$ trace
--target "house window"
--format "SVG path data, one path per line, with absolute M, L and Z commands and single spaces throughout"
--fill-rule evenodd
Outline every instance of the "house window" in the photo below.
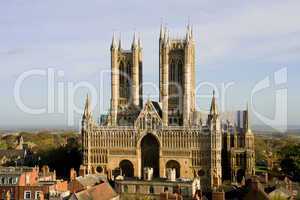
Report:
M 24 194 L 24 199 L 31 199 L 31 192 L 29 191 L 25 191 Z
M 154 193 L 154 189 L 153 186 L 150 186 L 149 191 L 150 194 L 153 194 Z
M 43 192 L 40 191 L 36 191 L 35 194 L 35 199 L 39 200 L 38 199 L 40 198 L 40 194 Z

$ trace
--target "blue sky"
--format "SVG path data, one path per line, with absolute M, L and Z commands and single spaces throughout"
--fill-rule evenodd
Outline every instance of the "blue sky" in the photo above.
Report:
M 110 94 L 109 75 L 102 79 L 106 84 L 100 84 L 100 75 L 102 71 L 110 69 L 110 54 L 109 50 L 112 32 L 121 33 L 123 47 L 129 48 L 134 30 L 141 34 L 143 46 L 143 59 L 144 63 L 143 72 L 144 81 L 158 83 L 158 45 L 159 27 L 162 22 L 168 25 L 172 37 L 183 36 L 187 22 L 193 24 L 196 43 L 196 53 L 197 83 L 210 82 L 221 88 L 222 83 L 235 82 L 226 95 L 225 111 L 244 109 L 253 88 L 258 82 L 269 76 L 272 83 L 274 72 L 286 66 L 287 72 L 287 83 L 279 86 L 273 85 L 255 96 L 254 101 L 256 111 L 271 118 L 275 111 L 274 95 L 277 88 L 288 88 L 288 125 L 299 125 L 300 111 L 299 79 L 300 71 L 300 1 L 296 0 L 292 1 L 240 1 L 166 0 L 162 1 L 156 0 L 149 1 L 133 0 L 120 1 L 80 0 L 0 0 L 0 64 L 1 68 L 0 81 L 1 88 L 0 115 L 0 128 L 15 126 L 21 127 L 34 126 L 44 127 L 67 126 L 67 100 L 64 113 L 56 112 L 59 99 L 55 101 L 55 112 L 34 115 L 23 112 L 17 105 L 14 96 L 14 90 L 15 82 L 22 73 L 34 69 L 40 69 L 45 70 L 50 67 L 56 71 L 61 70 L 65 72 L 63 77 L 55 77 L 55 84 L 60 82 L 65 84 L 65 89 L 68 82 L 77 83 L 81 81 L 88 81 L 104 94 L 93 102 L 97 103 L 94 112 L 95 116 L 108 110 Z M 47 83 L 44 77 L 33 77 L 23 83 L 21 90 L 21 97 L 26 105 L 36 108 L 47 106 Z M 79 107 L 83 106 L 86 90 L 81 88 L 75 93 L 74 102 Z M 200 109 L 207 109 L 209 105 L 209 99 L 198 99 L 198 105 Z M 150 87 L 144 87 L 145 94 L 156 99 Z M 200 94 L 211 94 L 212 89 L 207 86 L 200 90 Z M 74 126 L 78 127 L 80 114 L 76 113 Z M 253 124 L 259 124 L 264 123 L 253 115 Z

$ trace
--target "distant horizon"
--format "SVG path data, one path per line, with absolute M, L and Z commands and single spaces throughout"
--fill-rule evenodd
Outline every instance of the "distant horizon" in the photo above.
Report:
M 4 127 L 6 126 L 0 127 L 0 134 L 2 130 L 3 131 L 7 131 L 12 132 L 17 131 L 15 132 L 20 132 L 24 131 L 24 132 L 28 131 L 30 132 L 49 131 L 76 131 L 80 132 L 80 127 L 69 127 L 56 125 L 50 126 L 46 126 L 41 125 L 37 126 L 31 125 L 33 126 L 30 125 L 26 126 L 16 126 L 12 127 L 10 126 Z M 253 131 L 257 131 L 276 132 L 280 132 L 268 126 L 264 125 L 252 125 L 251 128 Z M 300 133 L 300 125 L 288 125 L 287 133 L 294 131 L 299 131 L 299 135 Z

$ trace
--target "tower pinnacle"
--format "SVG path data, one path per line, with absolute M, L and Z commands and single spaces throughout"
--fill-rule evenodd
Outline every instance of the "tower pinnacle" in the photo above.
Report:
M 119 42 L 118 46 L 119 50 L 122 48 L 121 43 L 121 32 L 119 35 Z
M 111 47 L 112 48 L 117 48 L 116 38 L 115 37 L 115 33 L 113 32 L 112 40 Z
M 83 117 L 86 118 L 90 117 L 91 115 L 91 107 L 90 103 L 91 105 L 89 95 L 87 94 L 85 105 Z
M 132 48 L 136 48 L 138 45 L 136 34 L 136 32 L 134 32 L 132 46 Z
M 160 31 L 160 39 L 163 39 L 164 37 L 164 29 L 163 24 L 161 24 Z
M 142 46 L 140 34 L 138 36 L 138 44 L 139 48 L 142 48 Z
M 249 103 L 247 102 L 245 114 L 245 126 L 244 124 L 245 128 L 245 130 L 247 133 L 250 129 L 249 118 Z
M 211 103 L 210 113 L 211 115 L 215 115 L 218 114 L 217 106 L 215 96 L 215 90 L 213 90 L 213 95 Z

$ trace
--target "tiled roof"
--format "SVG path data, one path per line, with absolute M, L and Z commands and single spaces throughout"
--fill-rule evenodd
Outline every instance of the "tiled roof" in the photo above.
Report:
M 0 158 L 4 157 L 5 156 L 7 158 L 20 157 L 18 156 L 22 157 L 25 157 L 26 153 L 26 151 L 24 150 L 0 150 Z
M 94 174 L 89 174 L 85 176 L 84 177 L 80 176 L 75 179 L 83 186 L 86 187 L 93 186 L 97 184 L 101 184 L 99 183 L 106 181 L 106 177 L 100 175 Z
M 94 186 L 90 188 L 79 192 L 75 194 L 77 200 L 91 200 L 89 199 L 98 200 L 110 200 L 118 196 L 118 195 L 112 188 L 109 184 L 105 182 L 98 185 Z

